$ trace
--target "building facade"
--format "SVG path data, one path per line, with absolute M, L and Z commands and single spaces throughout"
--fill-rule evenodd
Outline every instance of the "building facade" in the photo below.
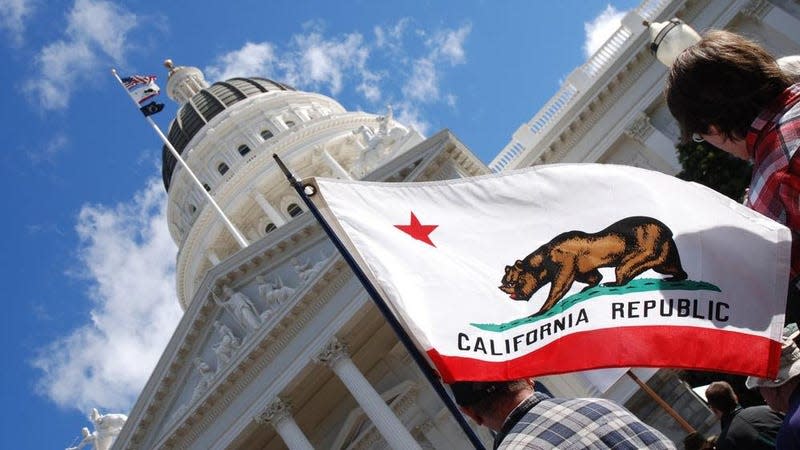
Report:
M 179 246 L 176 269 L 178 300 L 186 312 L 115 442 L 114 449 L 171 448 L 291 449 L 470 448 L 470 444 L 357 281 L 274 163 L 272 154 L 278 154 L 298 177 L 318 176 L 400 182 L 458 178 L 551 162 L 601 162 L 630 164 L 676 174 L 680 169 L 673 146 L 678 132 L 660 96 L 666 71 L 646 50 L 647 34 L 641 20 L 661 21 L 677 15 L 697 29 L 730 28 L 763 37 L 776 54 L 800 53 L 800 6 L 791 0 L 725 1 L 646 0 L 624 18 L 622 27 L 587 63 L 574 71 L 549 103 L 519 130 L 488 168 L 446 129 L 427 139 L 394 119 L 390 109 L 383 115 L 347 111 L 333 99 L 262 78 L 237 78 L 208 85 L 197 68 L 169 65 L 168 95 L 181 105 L 168 133 L 170 140 L 247 241 L 244 249 L 234 239 L 188 174 L 165 149 L 163 160 L 163 181 L 169 195 L 168 216 L 170 234 Z M 623 402 L 677 441 L 686 433 L 643 396 L 631 379 L 619 375 L 604 386 L 591 374 L 579 373 L 540 379 L 553 394 L 563 396 L 603 396 Z M 700 430 L 710 427 L 709 412 L 667 371 L 636 371 L 674 402 L 685 417 Z M 491 440 L 485 430 L 476 430 L 487 445 Z
M 427 139 L 394 120 L 390 109 L 384 116 L 348 111 L 332 99 L 261 78 L 238 78 L 208 85 L 199 69 L 168 64 L 170 75 L 165 91 L 181 105 L 168 133 L 170 141 L 248 242 L 242 249 L 207 202 L 200 188 L 165 149 L 163 160 L 163 181 L 169 195 L 168 216 L 170 233 L 179 246 L 176 271 L 178 299 L 185 313 L 113 448 L 405 448 L 464 448 L 470 444 L 355 278 L 301 202 L 271 157 L 277 153 L 298 177 L 321 176 L 392 181 L 431 180 L 487 174 L 488 169 L 447 130 Z
M 649 34 L 642 21 L 661 22 L 677 16 L 700 33 L 709 29 L 725 29 L 743 34 L 758 41 L 777 57 L 800 54 L 800 3 L 794 0 L 644 0 L 638 7 L 627 13 L 617 31 L 587 62 L 570 73 L 559 91 L 528 121 L 517 129 L 510 141 L 489 165 L 495 171 L 549 163 L 594 162 L 632 165 L 673 174 L 681 170 L 675 151 L 679 131 L 667 108 L 662 94 L 668 69 L 649 52 Z

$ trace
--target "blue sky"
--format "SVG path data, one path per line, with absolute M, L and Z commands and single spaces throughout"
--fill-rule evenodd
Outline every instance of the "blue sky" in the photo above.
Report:
M 3 136 L 0 163 L 5 216 L 1 226 L 4 305 L 2 336 L 6 362 L 2 375 L 3 412 L 0 448 L 59 449 L 76 443 L 91 408 L 127 414 L 180 317 L 173 279 L 176 248 L 167 232 L 159 164 L 161 144 L 109 73 L 112 66 L 123 74 L 157 74 L 165 84 L 164 58 L 201 68 L 210 82 L 232 76 L 261 75 L 334 97 L 348 109 L 384 113 L 387 103 L 393 106 L 396 118 L 430 135 L 447 126 L 486 163 L 493 158 L 520 124 L 528 120 L 559 88 L 559 83 L 613 31 L 621 15 L 638 4 L 632 0 L 506 1 L 425 1 L 391 2 L 348 0 L 317 2 L 262 1 L 212 2 L 122 2 L 95 0 L 0 0 L 0 80 L 8 89 L 2 103 Z M 165 111 L 153 117 L 165 130 L 177 107 L 164 95 Z

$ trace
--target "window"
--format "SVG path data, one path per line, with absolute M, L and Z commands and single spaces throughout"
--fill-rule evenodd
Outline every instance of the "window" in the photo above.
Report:
M 211 190 L 210 186 L 209 185 L 204 183 L 203 186 L 206 191 L 210 192 Z
M 245 156 L 246 155 L 250 152 L 250 148 L 246 145 L 242 145 L 238 147 L 238 151 L 241 156 Z M 262 135 L 263 137 L 263 133 L 262 131 Z
M 293 203 L 287 207 L 287 211 L 288 213 L 291 217 L 295 217 L 303 213 L 303 211 L 297 204 Z
M 265 228 L 265 233 L 269 233 L 277 229 L 277 226 L 273 223 L 271 222 L 267 224 Z
M 261 131 L 260 135 L 264 141 L 268 140 L 269 138 L 273 137 L 273 133 L 269 130 L 267 129 L 265 129 Z
M 217 166 L 218 173 L 219 172 L 221 175 L 225 175 L 229 169 L 229 166 L 223 162 Z
M 289 128 L 295 126 L 295 122 L 290 120 L 286 120 L 288 121 L 285 121 L 285 125 Z

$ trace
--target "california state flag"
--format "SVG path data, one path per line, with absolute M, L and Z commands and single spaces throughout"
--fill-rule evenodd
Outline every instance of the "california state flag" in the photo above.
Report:
M 790 233 L 786 228 L 705 187 L 656 172 L 625 166 L 565 163 L 475 178 L 422 183 L 373 183 L 326 179 L 306 180 L 317 188 L 312 200 L 420 347 L 424 349 L 446 382 L 485 379 L 498 380 L 610 367 L 670 367 L 710 370 L 769 377 L 777 373 L 790 261 Z

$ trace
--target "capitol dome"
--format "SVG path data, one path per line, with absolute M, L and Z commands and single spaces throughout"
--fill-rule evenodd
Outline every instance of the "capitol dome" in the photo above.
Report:
M 233 78 L 223 82 L 217 82 L 201 90 L 189 98 L 179 109 L 169 128 L 168 138 L 178 152 L 182 154 L 184 150 L 193 137 L 213 118 L 221 112 L 244 99 L 269 92 L 282 91 L 296 91 L 292 87 L 269 79 L 257 77 L 249 78 Z M 166 146 L 162 146 L 162 177 L 165 189 L 169 190 L 171 179 L 177 161 Z

